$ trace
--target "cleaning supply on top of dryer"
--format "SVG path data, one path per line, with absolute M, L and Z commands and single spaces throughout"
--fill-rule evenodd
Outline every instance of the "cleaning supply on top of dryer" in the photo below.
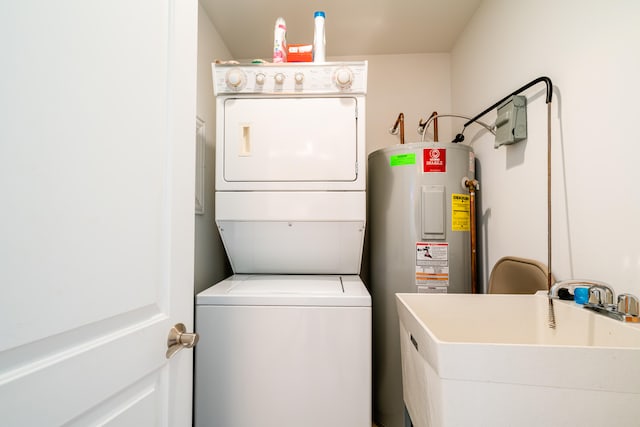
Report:
M 314 41 L 313 62 L 325 62 L 325 50 L 326 46 L 325 31 L 325 12 L 321 11 L 316 11 L 314 14 Z
M 274 38 L 273 63 L 282 63 L 287 62 L 287 55 L 286 32 L 286 25 L 285 21 L 282 17 L 278 17 L 275 24 Z
M 287 49 L 287 62 L 313 62 L 313 45 L 309 44 L 288 44 Z

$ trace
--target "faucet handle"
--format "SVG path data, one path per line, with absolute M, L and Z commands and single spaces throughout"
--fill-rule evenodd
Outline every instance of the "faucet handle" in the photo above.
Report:
M 597 285 L 593 285 L 589 287 L 589 303 L 592 304 L 607 306 L 608 305 L 613 305 L 613 291 L 607 286 Z
M 640 315 L 640 303 L 637 297 L 631 294 L 623 293 L 618 296 L 617 303 L 617 311 L 626 314 L 636 316 Z

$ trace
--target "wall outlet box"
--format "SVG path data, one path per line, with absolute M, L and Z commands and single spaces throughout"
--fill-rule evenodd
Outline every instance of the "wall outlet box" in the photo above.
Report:
M 498 115 L 496 121 L 496 133 L 495 137 L 494 148 L 497 148 L 501 146 L 515 143 L 527 138 L 527 127 L 526 100 L 526 96 L 512 96 L 497 108 Z

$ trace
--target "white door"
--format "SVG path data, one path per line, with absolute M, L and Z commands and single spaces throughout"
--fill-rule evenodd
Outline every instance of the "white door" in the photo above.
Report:
M 183 350 L 168 361 L 165 357 L 167 335 L 171 326 L 180 321 L 193 328 L 193 223 L 197 2 L 193 0 L 120 0 L 98 1 L 74 0 L 23 0 L 3 2 L 0 18 L 0 292 L 0 423 L 4 426 L 47 426 L 68 425 L 167 426 L 191 425 L 192 350 Z

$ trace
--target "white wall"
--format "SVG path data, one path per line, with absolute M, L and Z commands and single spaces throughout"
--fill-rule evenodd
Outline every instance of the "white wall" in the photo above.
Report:
M 441 114 L 451 111 L 450 54 L 402 54 L 400 55 L 376 55 L 357 57 L 335 57 L 328 60 L 368 60 L 368 90 L 366 104 L 367 111 L 366 120 L 367 153 L 400 143 L 399 134 L 395 136 L 388 133 L 401 111 L 405 116 L 405 142 L 417 142 L 420 138 L 416 131 L 420 119 L 427 119 L 434 110 Z M 439 122 L 439 136 L 441 141 L 450 140 L 451 130 L 451 122 L 442 118 Z
M 211 63 L 218 59 L 229 59 L 231 55 L 203 8 L 199 4 L 198 19 L 198 53 L 197 76 L 197 116 L 205 121 L 206 137 L 205 176 L 205 214 L 195 216 L 195 293 L 200 292 L 232 273 L 214 220 L 214 207 L 215 123 L 215 99 L 213 95 L 213 85 L 211 71 Z
M 538 1 L 484 0 L 451 53 L 452 106 L 456 112 L 474 115 L 517 88 L 542 75 L 550 76 L 554 85 L 552 113 L 553 211 L 553 249 L 552 268 L 557 279 L 590 278 L 612 283 L 617 292 L 631 292 L 640 296 L 640 246 L 639 242 L 640 200 L 638 193 L 640 152 L 638 130 L 640 87 L 637 82 L 640 71 L 640 2 L 633 0 Z M 501 256 L 514 255 L 546 261 L 546 107 L 544 101 L 544 84 L 524 92 L 528 99 L 529 139 L 523 143 L 494 151 L 492 136 L 484 134 L 474 140 L 473 145 L 480 163 L 481 185 L 481 260 L 485 282 L 492 266 Z M 483 119 L 493 121 L 496 115 L 493 111 Z M 471 126 L 468 136 L 480 128 Z

